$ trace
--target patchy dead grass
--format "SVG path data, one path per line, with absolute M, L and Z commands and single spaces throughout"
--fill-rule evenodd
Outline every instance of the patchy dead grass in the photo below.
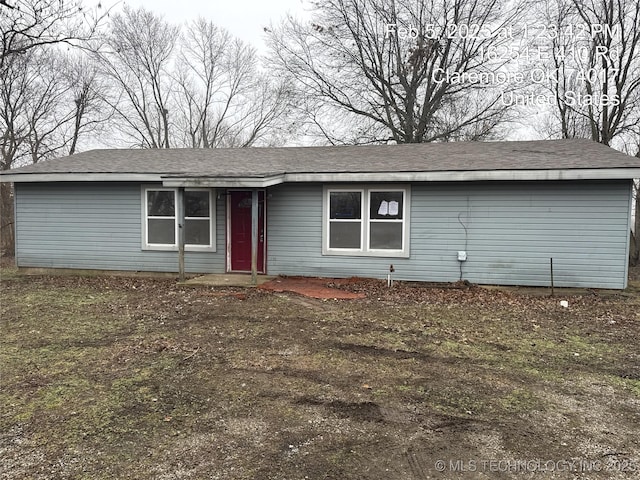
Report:
M 367 293 L 363 300 L 324 301 L 254 290 L 238 295 L 235 289 L 183 288 L 170 279 L 23 276 L 4 267 L 0 287 L 0 406 L 0 478 L 149 479 L 305 479 L 550 478 L 635 478 L 640 470 L 640 425 L 639 296 L 634 292 L 603 297 L 596 294 L 568 298 L 569 309 L 558 306 L 560 297 L 528 296 L 476 288 L 420 288 L 399 284 L 390 292 L 379 282 L 343 282 L 339 287 Z

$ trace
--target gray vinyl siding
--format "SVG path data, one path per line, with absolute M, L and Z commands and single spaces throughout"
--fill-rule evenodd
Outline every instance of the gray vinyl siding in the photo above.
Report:
M 460 280 L 460 264 L 457 260 L 457 250 L 467 250 L 468 260 L 462 264 L 462 279 L 481 284 L 547 286 L 550 282 L 549 258 L 554 257 L 554 285 L 569 287 L 626 288 L 628 234 L 630 211 L 630 181 L 592 182 L 568 182 L 493 182 L 412 184 L 411 191 L 410 258 L 392 258 L 322 255 L 322 208 L 323 186 L 319 184 L 284 185 L 271 188 L 268 209 L 268 270 L 270 274 L 349 277 L 354 276 L 386 278 L 390 263 L 394 265 L 396 279 L 423 281 L 450 282 Z
M 142 250 L 141 185 L 136 183 L 19 183 L 16 186 L 16 260 L 19 267 L 27 267 L 118 270 L 169 272 L 178 272 L 178 253 L 174 251 L 156 251 Z M 218 200 L 216 220 L 217 252 L 185 252 L 185 271 L 194 273 L 225 272 L 225 251 L 224 200 Z
M 458 250 L 466 250 L 469 258 L 462 265 L 462 278 L 474 283 L 549 286 L 549 258 L 553 256 L 555 285 L 603 288 L 622 288 L 626 287 L 631 181 L 584 182 L 572 181 L 539 182 L 480 182 L 411 184 L 410 212 L 410 258 L 341 256 L 322 255 L 322 214 L 323 184 L 286 184 L 267 189 L 267 274 L 339 277 L 359 276 L 385 278 L 391 263 L 395 266 L 395 279 L 423 281 L 452 282 L 460 279 L 460 263 L 456 260 Z M 178 260 L 176 251 L 150 251 L 141 249 L 141 184 L 124 183 L 16 183 L 16 253 L 18 267 L 36 267 L 177 272 Z M 216 201 L 216 252 L 186 252 L 186 271 L 193 273 L 223 273 L 226 269 L 225 195 Z

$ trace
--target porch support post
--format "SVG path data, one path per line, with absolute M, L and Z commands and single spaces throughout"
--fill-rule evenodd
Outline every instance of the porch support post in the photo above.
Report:
M 185 206 L 184 195 L 185 187 L 179 187 L 178 190 L 176 206 L 178 221 L 178 259 L 179 279 L 180 283 L 185 281 Z
M 259 211 L 258 198 L 259 194 L 257 189 L 253 188 L 252 191 L 252 205 L 251 209 L 252 215 L 252 230 L 251 253 L 251 280 L 253 285 L 257 285 L 257 270 L 258 248 L 258 229 Z

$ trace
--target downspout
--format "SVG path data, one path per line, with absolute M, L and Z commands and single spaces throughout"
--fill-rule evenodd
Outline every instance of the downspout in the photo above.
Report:
M 252 205 L 251 210 L 252 214 L 251 249 L 251 281 L 253 285 L 257 285 L 257 269 L 258 247 L 258 224 L 259 216 L 258 207 L 259 209 L 258 198 L 259 194 L 257 189 L 253 188 L 252 191 Z
M 178 228 L 178 259 L 179 281 L 184 283 L 185 279 L 185 208 L 184 195 L 185 187 L 179 187 L 178 190 L 177 202 Z

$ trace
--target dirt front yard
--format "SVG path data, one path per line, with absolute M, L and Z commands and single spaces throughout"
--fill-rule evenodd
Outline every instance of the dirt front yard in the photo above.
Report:
M 390 291 L 380 282 L 341 282 L 338 287 L 367 294 L 360 300 L 315 300 L 292 294 L 268 291 L 180 287 L 171 279 L 23 276 L 5 267 L 0 285 L 0 479 L 301 479 L 640 478 L 640 294 L 634 290 L 617 295 L 533 296 L 475 288 L 423 288 L 398 284 Z

